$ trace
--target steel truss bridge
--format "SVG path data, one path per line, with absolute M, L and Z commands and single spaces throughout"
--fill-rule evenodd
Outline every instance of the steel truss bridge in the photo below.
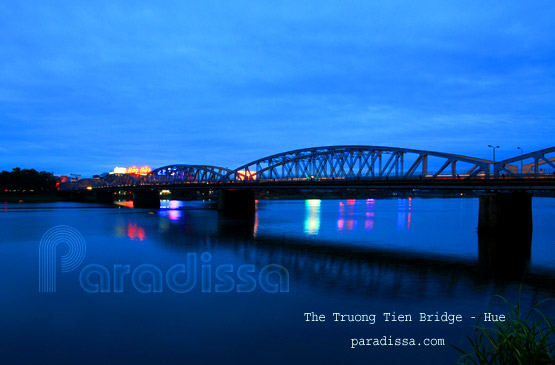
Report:
M 60 190 L 108 190 L 219 187 L 225 188 L 290 187 L 373 187 L 387 186 L 406 187 L 442 187 L 474 189 L 478 186 L 499 187 L 509 189 L 528 189 L 545 188 L 551 190 L 555 188 L 555 146 L 496 162 L 489 160 L 447 153 L 401 148 L 400 147 L 358 146 L 333 146 L 299 149 L 268 156 L 243 165 L 233 170 L 216 166 L 179 164 L 160 167 L 143 176 L 124 174 L 110 174 L 103 178 L 87 179 L 61 184 Z

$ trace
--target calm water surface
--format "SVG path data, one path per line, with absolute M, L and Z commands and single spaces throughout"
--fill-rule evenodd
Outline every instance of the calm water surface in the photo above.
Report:
M 533 198 L 534 229 L 528 275 L 523 280 L 498 278 L 479 263 L 477 232 L 478 199 L 414 199 L 350 200 L 258 201 L 256 216 L 251 220 L 236 220 L 220 216 L 209 203 L 164 201 L 160 210 L 137 209 L 77 203 L 5 204 L 0 215 L 0 250 L 1 316 L 0 363 L 44 364 L 107 363 L 328 363 L 454 363 L 460 354 L 450 346 L 378 347 L 368 346 L 351 349 L 351 338 L 415 338 L 417 343 L 427 338 L 443 338 L 447 344 L 468 348 L 465 338 L 473 333 L 474 317 L 489 310 L 492 296 L 500 294 L 515 302 L 522 281 L 521 301 L 526 308 L 541 299 L 555 296 L 555 243 L 553 227 L 555 220 L 555 198 Z M 58 245 L 56 293 L 39 293 L 39 244 L 47 230 L 60 225 L 74 228 L 86 242 L 86 256 L 78 268 L 62 273 L 60 257 L 68 252 L 64 244 Z M 167 285 L 166 275 L 174 265 L 189 265 L 194 258 L 196 283 L 189 292 L 177 293 Z M 163 279 L 160 292 L 141 293 L 133 282 L 133 272 L 146 263 L 159 270 Z M 107 268 L 109 293 L 88 293 L 79 282 L 86 265 Z M 278 265 L 288 272 L 288 292 L 269 293 L 260 283 L 260 273 L 269 265 Z M 462 314 L 463 321 L 452 325 L 439 322 L 418 322 L 419 312 L 432 313 Z M 345 314 L 376 314 L 376 323 L 333 322 L 333 312 Z M 412 315 L 413 322 L 384 322 L 385 312 Z M 306 312 L 326 315 L 326 322 L 305 322 Z M 117 268 L 127 265 L 130 272 L 115 286 Z M 224 264 L 230 281 L 218 280 L 216 272 Z M 272 288 L 283 288 L 276 275 L 268 277 Z M 508 312 L 502 303 L 494 302 L 491 312 Z M 237 273 L 241 267 L 254 269 L 244 277 Z M 142 276 L 143 283 L 153 283 L 149 273 Z M 99 284 L 100 276 L 93 273 L 89 280 Z M 542 307 L 547 313 L 555 314 L 554 307 Z M 178 278 L 182 284 L 186 278 L 184 274 Z

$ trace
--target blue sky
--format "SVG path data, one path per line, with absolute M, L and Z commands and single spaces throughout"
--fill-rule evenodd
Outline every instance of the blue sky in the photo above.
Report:
M 59 174 L 81 173 L 85 176 L 111 170 L 115 166 L 148 165 L 156 167 L 172 163 L 207 164 L 232 168 L 267 155 L 304 147 L 353 144 L 402 147 L 440 151 L 491 159 L 489 144 L 500 145 L 498 159 L 519 155 L 518 145 L 526 152 L 555 146 L 555 3 L 548 1 L 427 1 L 419 2 L 397 1 L 376 2 L 362 1 L 255 1 L 201 2 L 74 1 L 8 1 L 0 4 L 0 170 L 16 167 L 41 169 Z

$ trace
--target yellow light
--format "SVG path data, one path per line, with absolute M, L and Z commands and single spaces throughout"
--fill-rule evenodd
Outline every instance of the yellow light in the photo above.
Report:
M 127 173 L 127 169 L 124 167 L 115 167 L 113 171 L 113 173 L 119 174 L 123 174 Z
M 252 172 L 244 170 L 239 170 L 241 171 L 237 171 L 237 179 L 241 181 L 246 180 L 256 180 L 256 172 Z
M 126 173 L 129 174 L 142 175 L 146 175 L 152 171 L 152 170 L 150 167 L 145 165 L 145 166 L 140 167 L 134 166 L 132 166 L 126 169 Z
M 152 171 L 152 169 L 150 167 L 145 165 L 145 166 L 140 167 L 139 170 L 139 174 L 144 175 L 146 175 Z
M 134 166 L 127 168 L 127 173 L 130 174 L 138 174 L 139 172 L 139 168 L 137 166 Z

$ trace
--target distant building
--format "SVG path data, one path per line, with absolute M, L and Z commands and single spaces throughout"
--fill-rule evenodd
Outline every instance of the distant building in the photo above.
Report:
M 545 173 L 543 172 L 549 173 L 553 172 L 553 168 L 543 160 L 538 160 L 538 165 L 539 173 Z M 522 173 L 527 174 L 535 173 L 534 172 L 535 163 L 533 162 L 522 166 L 524 167 L 521 169 L 523 169 Z M 551 162 L 555 162 L 555 157 L 554 157 L 547 159 Z

